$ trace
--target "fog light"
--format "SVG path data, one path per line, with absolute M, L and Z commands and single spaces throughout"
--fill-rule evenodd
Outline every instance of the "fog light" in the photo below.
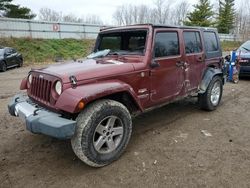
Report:
M 84 108 L 85 105 L 83 101 L 80 101 L 78 104 L 78 109 L 80 109 L 80 110 Z

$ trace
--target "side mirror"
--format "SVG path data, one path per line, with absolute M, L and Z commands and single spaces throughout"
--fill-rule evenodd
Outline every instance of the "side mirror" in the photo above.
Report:
M 150 64 L 151 68 L 155 68 L 160 67 L 160 64 L 154 60 L 152 60 L 151 65 Z

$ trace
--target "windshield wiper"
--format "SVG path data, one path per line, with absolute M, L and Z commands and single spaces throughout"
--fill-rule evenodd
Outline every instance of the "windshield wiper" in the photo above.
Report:
M 87 56 L 88 59 L 99 58 L 107 56 L 111 51 L 110 49 L 106 49 L 104 50 L 99 51 L 95 52 L 94 52 Z
M 119 56 L 126 55 L 130 55 L 128 54 L 135 55 L 140 54 L 140 53 L 133 51 L 135 52 L 131 52 L 126 50 L 121 50 L 113 51 L 109 49 L 106 49 L 102 50 L 94 52 L 87 56 L 88 59 L 101 58 L 111 55 L 115 55 Z

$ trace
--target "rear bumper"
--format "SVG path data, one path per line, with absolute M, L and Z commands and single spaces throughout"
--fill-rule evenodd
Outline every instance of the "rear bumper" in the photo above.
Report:
M 38 134 L 42 134 L 54 137 L 60 139 L 69 139 L 73 136 L 75 131 L 76 121 L 71 120 L 61 117 L 61 114 L 59 114 L 46 110 L 31 102 L 28 98 L 21 95 L 16 95 L 16 96 L 12 98 L 8 106 L 9 113 L 13 116 L 15 116 L 19 117 L 25 121 L 27 130 L 28 130 L 33 133 Z

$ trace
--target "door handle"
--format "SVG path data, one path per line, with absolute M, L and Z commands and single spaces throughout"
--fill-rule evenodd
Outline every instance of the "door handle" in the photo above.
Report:
M 176 64 L 177 67 L 182 67 L 184 64 L 185 63 L 181 61 L 177 61 Z

